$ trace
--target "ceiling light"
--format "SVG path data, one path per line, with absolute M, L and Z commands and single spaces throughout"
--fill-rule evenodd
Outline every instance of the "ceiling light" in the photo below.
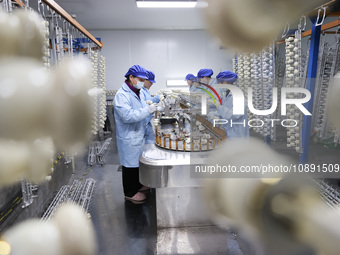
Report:
M 195 8 L 197 1 L 137 1 L 137 7 L 140 8 Z
M 187 82 L 184 80 L 167 80 L 167 86 L 188 86 Z

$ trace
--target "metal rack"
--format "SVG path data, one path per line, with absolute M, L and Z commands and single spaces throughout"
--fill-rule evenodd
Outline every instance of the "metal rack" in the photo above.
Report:
M 68 200 L 68 195 L 70 191 L 70 186 L 69 186 L 65 185 L 67 186 L 62 186 L 55 197 L 50 205 L 43 215 L 41 219 L 42 222 L 49 220 L 54 214 L 57 208 L 64 202 Z
M 248 88 L 252 88 L 253 106 L 256 109 L 263 110 L 267 110 L 271 108 L 273 100 L 272 92 L 274 87 L 277 87 L 275 77 L 276 72 L 275 55 L 275 45 L 272 44 L 258 53 L 246 54 L 240 54 L 237 58 L 237 62 L 233 58 L 234 69 L 238 75 L 237 85 L 242 91 L 245 96 L 246 100 L 248 100 Z M 271 140 L 276 140 L 276 127 L 271 127 L 271 123 L 266 123 L 266 124 L 253 128 L 254 131 L 264 136 L 267 143 L 270 143 Z M 249 119 L 257 119 L 265 123 L 267 118 L 276 118 L 277 113 L 275 111 L 273 114 L 265 116 L 256 116 L 248 110 Z
M 103 47 L 103 43 L 98 40 L 90 33 L 69 14 L 60 6 L 54 1 L 52 0 L 38 0 L 38 5 L 42 7 L 39 8 L 46 8 L 48 12 L 50 8 L 51 9 L 56 13 L 53 14 L 58 15 L 59 15 L 58 18 L 61 19 L 61 17 L 85 36 L 90 39 L 90 40 L 101 48 Z M 46 5 L 46 7 L 43 6 Z
M 112 140 L 112 138 L 107 138 L 104 142 L 102 146 L 99 151 L 98 150 L 97 156 L 102 158 L 105 154 L 108 148 L 108 147 Z
M 59 5 L 53 0 L 38 0 L 34 2 L 34 9 L 29 6 L 29 0 L 4 0 L 0 5 L 0 10 L 2 9 L 7 12 L 11 12 L 16 8 L 23 8 L 29 11 L 36 11 L 42 18 L 42 28 L 46 30 L 42 32 L 46 39 L 42 50 L 44 54 L 42 60 L 46 68 L 48 68 L 53 65 L 59 65 L 61 61 L 66 57 L 70 57 L 82 53 L 91 60 L 92 66 L 92 85 L 97 94 L 97 97 L 93 96 L 93 128 L 92 132 L 95 136 L 99 129 L 104 127 L 106 118 L 106 107 L 105 103 L 106 99 L 105 58 L 101 56 L 100 51 L 103 46 L 100 38 L 96 38 L 90 33 L 69 14 Z
M 69 195 L 68 193 L 69 200 L 74 201 L 79 201 L 82 189 L 81 189 L 82 187 L 81 182 L 78 180 L 74 180 L 73 183 L 70 188 Z
M 327 183 L 326 181 L 322 180 L 314 180 L 314 183 L 317 189 L 319 190 L 320 194 L 321 197 L 330 208 L 334 209 L 338 209 L 340 206 L 340 195 L 339 191 Z
M 96 163 L 95 146 L 94 142 L 90 142 L 89 148 L 88 159 L 88 163 L 91 167 L 92 166 Z
M 92 198 L 95 187 L 95 180 L 90 178 L 86 179 L 83 185 L 79 180 L 75 180 L 71 186 L 67 185 L 62 186 L 53 200 L 43 215 L 41 219 L 42 222 L 48 221 L 55 213 L 57 209 L 62 203 L 67 202 L 73 202 L 77 204 L 81 207 L 83 211 L 87 212 Z
M 302 85 L 311 92 L 311 99 L 305 104 L 305 108 L 310 112 L 318 114 L 319 120 L 314 116 L 303 116 L 301 135 L 301 150 L 300 163 L 307 163 L 308 159 L 310 139 L 310 135 L 315 131 L 313 129 L 316 125 L 316 130 L 320 132 L 321 136 L 325 135 L 325 132 L 328 132 L 327 121 L 322 120 L 320 123 L 320 113 L 325 115 L 326 105 L 318 106 L 314 106 L 314 101 L 320 99 L 320 94 L 322 92 L 323 80 L 326 81 L 328 75 L 321 74 L 325 69 L 325 61 L 327 61 L 328 65 L 331 65 L 331 69 L 335 68 L 333 73 L 331 71 L 331 77 L 339 70 L 340 62 L 339 64 L 338 48 L 330 54 L 337 57 L 334 58 L 330 56 L 328 46 L 324 48 L 324 43 L 320 44 L 321 36 L 321 31 L 324 34 L 338 34 L 332 31 L 328 32 L 327 30 L 340 26 L 340 19 L 324 24 L 323 23 L 326 17 L 332 17 L 330 16 L 338 17 L 340 16 L 338 12 L 332 13 L 329 7 L 337 1 L 333 0 L 328 3 L 318 8 L 317 8 L 307 15 L 310 19 L 312 23 L 312 29 L 301 33 L 301 39 L 310 35 L 310 45 L 308 49 L 306 60 L 303 66 L 306 67 L 303 73 L 304 80 L 302 80 Z M 334 142 L 336 143 L 339 138 L 338 131 L 334 130 L 335 134 Z M 277 44 L 281 44 L 285 41 L 278 41 Z M 321 82 L 321 88 L 317 85 Z M 328 55 L 328 59 L 323 59 Z M 322 95 L 322 97 L 326 97 L 326 95 Z M 320 108 L 325 107 L 324 110 Z
M 50 42 L 51 56 L 51 64 L 57 64 L 66 56 L 73 56 L 74 53 L 87 52 L 92 52 L 90 51 L 101 49 L 103 45 L 99 38 L 96 38 L 91 34 L 75 20 L 60 6 L 56 2 L 52 0 L 38 0 L 37 10 L 43 18 L 45 20 L 49 23 Z M 84 46 L 85 43 L 87 47 Z
M 336 138 L 332 141 L 336 144 L 340 143 L 336 136 L 337 130 L 332 128 L 331 124 L 327 117 L 327 98 L 329 98 L 332 90 L 332 85 L 331 81 L 332 77 L 336 74 L 339 63 L 336 62 L 339 60 L 338 54 L 339 50 L 339 37 L 338 35 L 336 45 L 337 46 L 333 47 L 324 41 L 326 41 L 326 35 L 324 34 L 321 41 L 319 58 L 318 71 L 318 75 L 316 83 L 315 100 L 320 103 L 314 106 L 313 126 L 312 126 L 317 138 L 323 141 L 333 137 Z
M 88 159 L 88 163 L 91 167 L 92 166 L 97 162 L 101 165 L 104 165 L 105 163 L 104 158 L 105 154 L 108 149 L 110 142 L 111 144 L 112 138 L 108 138 L 103 142 L 102 146 L 101 143 L 98 141 L 90 142 L 89 147 Z
M 52 44 L 52 48 L 57 50 L 61 55 L 65 49 L 71 51 L 73 42 L 72 38 L 78 32 L 79 37 L 87 38 L 89 43 L 90 42 L 94 43 L 97 47 L 92 49 L 100 49 L 103 47 L 103 43 L 97 38 L 96 38 L 81 25 L 56 2 L 53 0 L 37 0 L 37 10 L 40 14 L 44 20 L 50 21 L 51 27 L 50 25 L 51 32 L 54 32 L 55 38 L 53 38 L 57 40 L 51 40 Z M 16 8 L 31 8 L 28 0 L 5 0 L 0 4 L 0 8 L 4 11 L 8 12 L 12 12 Z M 63 40 L 59 40 L 64 36 L 68 39 L 67 45 L 70 46 L 67 48 L 57 47 L 61 46 Z M 85 48 L 81 51 L 87 51 L 89 48 Z M 56 43 L 55 41 L 59 41 Z
M 338 32 L 328 31 L 327 30 L 338 27 L 340 26 L 340 19 L 330 22 L 326 24 L 323 24 L 326 17 L 340 17 L 340 12 L 331 12 L 331 7 L 337 0 L 333 0 L 315 9 L 305 15 L 311 20 L 312 24 L 312 29 L 305 31 L 301 33 L 301 38 L 305 37 L 310 36 L 310 46 L 309 46 L 305 64 L 303 65 L 306 69 L 305 68 L 304 79 L 303 84 L 306 84 L 305 87 L 307 89 L 311 92 L 311 100 L 305 104 L 305 108 L 310 112 L 314 109 L 315 92 L 317 74 L 319 73 L 318 64 L 321 60 L 319 57 L 324 48 L 320 44 L 321 31 L 324 34 L 333 34 Z M 308 156 L 310 139 L 310 135 L 315 123 L 314 119 L 310 116 L 303 116 L 302 132 L 301 134 L 302 138 L 301 142 L 302 148 L 300 159 L 300 163 L 308 163 Z M 286 41 L 282 40 L 277 42 L 278 45 L 285 43 Z M 335 70 L 339 70 L 338 68 Z
M 74 201 L 75 202 L 80 205 L 85 212 L 87 212 L 92 198 L 95 187 L 95 181 L 92 179 L 86 179 L 86 180 L 83 186 L 82 187 L 79 198 L 78 200 Z
M 32 204 L 34 200 L 34 197 L 36 197 L 33 193 L 33 191 L 37 190 L 37 186 L 35 185 L 33 185 L 29 182 L 25 180 L 21 180 L 21 184 L 22 192 L 23 203 L 22 208 L 25 208 Z
M 316 81 L 318 70 L 319 54 L 320 46 L 321 32 L 336 27 L 340 25 L 340 20 L 337 20 L 324 25 L 322 24 L 326 16 L 332 16 L 332 14 L 327 13 L 327 8 L 323 6 L 315 13 L 311 15 L 310 19 L 312 22 L 312 29 L 304 32 L 301 36 L 303 37 L 311 35 L 308 63 L 308 67 L 306 84 L 306 88 L 310 91 L 311 95 L 311 99 L 305 104 L 305 108 L 310 112 L 312 112 L 314 107 L 315 94 L 316 90 Z M 308 161 L 309 148 L 310 140 L 310 136 L 312 128 L 312 116 L 307 116 L 303 116 L 302 137 L 302 148 L 303 150 L 301 154 L 300 161 L 302 163 L 307 163 Z M 321 14 L 323 11 L 323 15 L 322 22 L 320 22 Z M 328 4 L 334 3 L 336 1 L 332 1 Z M 337 12 L 335 15 L 339 16 Z

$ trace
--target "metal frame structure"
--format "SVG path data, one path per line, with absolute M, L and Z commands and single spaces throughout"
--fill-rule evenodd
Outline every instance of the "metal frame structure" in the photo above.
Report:
M 69 14 L 60 6 L 54 1 L 52 0 L 40 0 L 43 2 L 59 14 L 66 20 L 70 23 L 82 33 L 89 38 L 97 45 L 101 48 L 103 47 L 103 43 L 99 41 L 90 33 L 81 25 Z
M 339 26 L 340 26 L 340 19 L 330 22 L 326 24 L 321 24 L 320 19 L 324 22 L 325 17 L 338 16 L 339 18 L 340 14 L 339 12 L 331 13 L 327 7 L 336 1 L 333 0 L 308 14 L 312 23 L 312 29 L 304 32 L 301 34 L 301 38 L 311 35 L 310 42 L 307 75 L 306 84 L 306 88 L 310 91 L 311 95 L 311 99 L 305 104 L 305 108 L 310 112 L 313 113 L 316 84 L 317 74 L 318 68 L 319 52 L 320 44 L 321 32 L 335 34 L 338 32 L 329 31 L 325 31 Z M 300 163 L 307 163 L 308 161 L 309 150 L 311 129 L 312 127 L 312 116 L 303 116 L 302 139 L 302 148 L 303 150 L 300 157 Z M 277 42 L 278 45 L 283 43 L 286 41 L 282 40 Z

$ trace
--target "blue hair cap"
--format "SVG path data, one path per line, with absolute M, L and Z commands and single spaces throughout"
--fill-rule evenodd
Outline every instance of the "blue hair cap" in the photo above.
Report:
M 227 82 L 232 84 L 237 81 L 238 76 L 237 75 L 236 73 L 226 70 L 227 71 L 223 71 L 219 73 L 216 77 L 217 81 L 220 82 L 226 81 Z
M 155 79 L 155 75 L 152 71 L 148 71 L 147 69 L 146 73 L 147 77 L 147 80 L 151 82 L 152 83 L 156 83 Z
M 188 80 L 195 80 L 196 78 L 193 74 L 189 73 L 185 78 L 186 82 Z
M 142 67 L 138 65 L 132 65 L 134 66 L 130 67 L 128 71 L 125 75 L 126 79 L 129 75 L 132 75 L 143 79 L 147 79 L 148 77 L 147 78 L 147 73 L 146 73 L 147 71 Z
M 211 69 L 203 69 L 199 70 L 199 71 L 197 75 L 197 78 L 209 77 L 213 75 L 213 70 Z

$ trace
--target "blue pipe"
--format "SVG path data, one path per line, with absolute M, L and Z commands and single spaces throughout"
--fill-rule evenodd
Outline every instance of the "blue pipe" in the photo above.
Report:
M 310 91 L 311 95 L 311 99 L 305 105 L 306 109 L 313 114 L 313 107 L 316 81 L 317 73 L 318 61 L 319 49 L 321 33 L 321 26 L 315 26 L 318 19 L 314 18 L 310 20 L 313 22 L 312 29 L 310 46 L 310 50 L 308 66 L 307 79 L 306 88 Z M 303 151 L 300 157 L 300 163 L 307 163 L 308 161 L 309 150 L 312 121 L 312 116 L 308 116 L 304 115 L 303 119 L 302 136 L 302 147 Z

